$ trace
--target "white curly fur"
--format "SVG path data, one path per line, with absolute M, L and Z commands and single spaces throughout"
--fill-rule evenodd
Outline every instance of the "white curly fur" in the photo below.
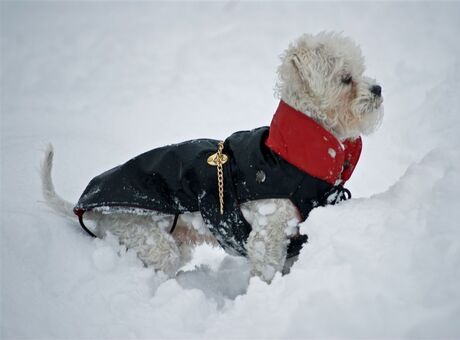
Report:
M 276 88 L 277 96 L 291 106 L 312 118 L 341 140 L 373 132 L 379 125 L 383 116 L 382 97 L 370 91 L 377 82 L 363 76 L 364 68 L 364 61 L 359 48 L 352 40 L 335 33 L 321 33 L 317 35 L 303 35 L 287 48 L 281 57 Z M 119 242 L 136 251 L 139 257 L 145 264 L 173 276 L 181 266 L 190 260 L 192 247 L 202 241 L 218 245 L 198 212 L 192 212 L 181 215 L 173 233 L 169 233 L 173 217 L 149 212 L 117 211 L 101 209 L 89 212 L 84 216 L 96 223 L 95 233 L 101 237 L 109 233 L 118 237 Z M 241 207 L 243 214 L 252 227 L 246 246 L 253 274 L 270 283 L 276 272 L 288 272 L 296 258 L 285 260 L 289 238 L 298 232 L 299 215 L 296 208 L 290 200 L 276 199 L 269 199 L 244 203 Z M 41 170 L 43 195 L 47 204 L 55 210 L 69 216 L 73 216 L 71 210 L 73 205 L 65 201 L 56 194 L 51 178 L 53 155 L 53 148 L 48 146 Z M 350 83 L 343 82 L 350 77 Z
M 349 38 L 344 37 L 336 33 L 323 32 L 315 36 L 304 34 L 287 48 L 281 57 L 282 62 L 278 69 L 278 79 L 275 90 L 277 96 L 295 109 L 304 113 L 312 118 L 332 133 L 340 140 L 357 137 L 361 134 L 370 134 L 379 126 L 383 115 L 381 105 L 383 100 L 381 96 L 375 96 L 371 91 L 371 87 L 376 84 L 374 80 L 363 76 L 364 68 L 364 59 L 358 46 Z M 351 76 L 351 84 L 344 84 L 343 80 Z

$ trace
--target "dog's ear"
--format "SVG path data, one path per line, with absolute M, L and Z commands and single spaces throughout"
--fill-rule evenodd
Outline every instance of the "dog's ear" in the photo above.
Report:
M 293 54 L 291 58 L 291 61 L 299 76 L 306 90 L 310 90 L 310 78 L 308 70 L 305 67 L 305 63 L 302 62 L 300 58 L 297 54 Z

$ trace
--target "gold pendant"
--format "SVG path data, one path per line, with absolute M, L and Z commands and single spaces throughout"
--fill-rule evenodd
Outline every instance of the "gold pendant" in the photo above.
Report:
M 216 166 L 225 164 L 228 160 L 228 156 L 224 154 L 219 154 L 219 152 L 213 154 L 208 157 L 207 162 L 209 165 Z

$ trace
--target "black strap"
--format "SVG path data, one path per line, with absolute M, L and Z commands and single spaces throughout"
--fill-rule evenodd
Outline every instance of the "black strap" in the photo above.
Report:
M 180 214 L 175 214 L 174 219 L 172 226 L 170 230 L 170 234 L 172 234 L 174 231 L 176 227 L 179 215 Z
M 83 229 L 91 236 L 95 238 L 98 237 L 86 227 L 83 222 L 83 215 L 85 212 L 84 210 L 80 209 L 75 211 L 75 214 L 77 214 L 79 221 L 80 224 Z
M 291 258 L 300 254 L 300 250 L 301 250 L 304 244 L 308 242 L 308 236 L 305 234 L 298 234 L 291 238 L 288 246 L 287 253 L 287 259 Z
M 76 210 L 75 213 L 78 217 L 79 222 L 82 228 L 91 236 L 95 238 L 97 238 L 97 236 L 90 230 L 86 227 L 83 221 L 83 216 L 85 212 L 84 210 Z M 172 226 L 170 230 L 171 235 L 174 231 L 176 227 L 179 215 L 180 214 L 175 214 Z
M 333 186 L 330 191 L 326 193 L 323 199 L 323 205 L 334 205 L 346 200 L 350 199 L 352 196 L 350 191 L 342 186 L 343 185 L 336 185 L 338 186 Z

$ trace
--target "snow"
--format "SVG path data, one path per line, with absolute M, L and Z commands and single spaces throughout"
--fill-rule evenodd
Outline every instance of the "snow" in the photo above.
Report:
M 334 149 L 330 148 L 328 150 L 328 154 L 329 154 L 331 158 L 335 158 L 336 156 L 336 151 Z
M 460 42 L 460 4 L 455 2 L 351 3 L 278 2 L 260 3 L 220 2 L 212 3 L 120 2 L 1 2 L 1 338 L 318 338 L 333 337 L 364 338 L 460 338 L 460 249 L 459 206 L 460 178 Z M 92 177 L 150 148 L 205 136 L 221 139 L 235 131 L 267 125 L 278 103 L 272 96 L 278 56 L 290 41 L 305 32 L 317 32 L 325 29 L 342 31 L 360 44 L 367 61 L 367 74 L 382 83 L 385 100 L 385 117 L 379 132 L 363 139 L 363 155 L 348 186 L 354 198 L 338 205 L 315 209 L 300 229 L 310 237 L 289 275 L 276 277 L 270 286 L 249 275 L 246 261 L 209 246 L 198 247 L 192 260 L 174 280 L 152 271 L 112 238 L 102 240 L 89 238 L 76 224 L 47 210 L 41 200 L 38 165 L 48 142 L 53 142 L 56 151 L 54 176 L 57 192 L 74 203 Z
M 260 213 L 262 215 L 270 215 L 274 213 L 275 213 L 277 207 L 275 203 L 273 202 L 266 202 L 268 203 L 260 204 L 258 207 L 258 213 Z

